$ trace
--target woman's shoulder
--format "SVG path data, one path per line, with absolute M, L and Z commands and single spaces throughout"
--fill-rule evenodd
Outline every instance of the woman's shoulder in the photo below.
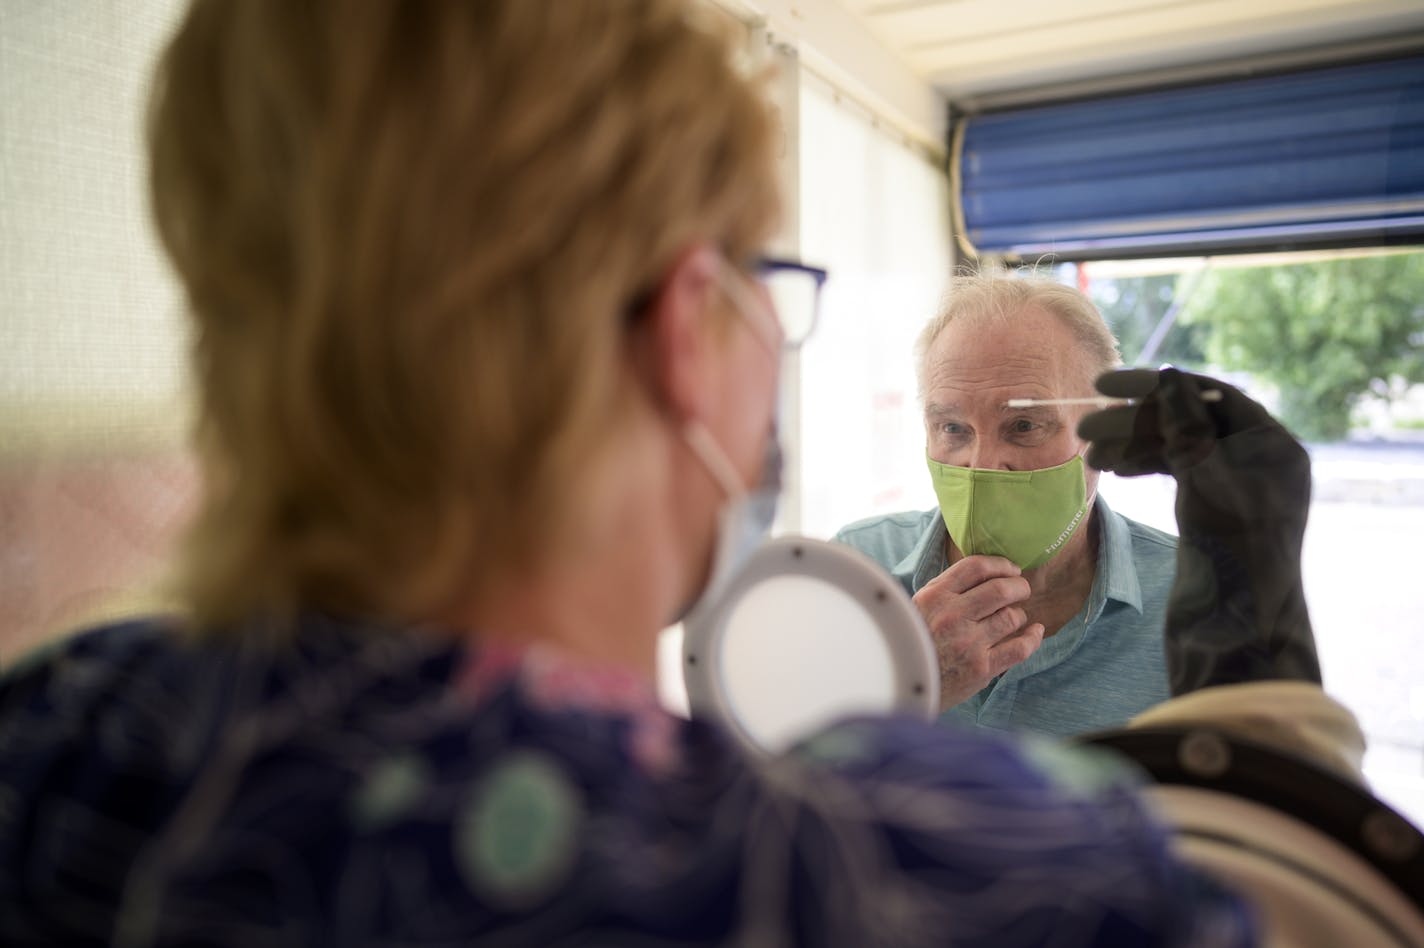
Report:
M 157 620 L 87 633 L 10 677 L 0 695 L 0 734 L 25 738 L 0 744 L 0 889 L 24 894 L 24 916 L 0 917 L 0 941 L 9 922 L 70 936 L 64 906 L 95 897 L 88 860 L 103 852 L 112 917 L 154 918 L 161 937 L 183 942 L 228 921 L 257 935 L 297 920 L 312 929 L 400 939 L 418 932 L 453 940 L 534 932 L 537 940 L 601 934 L 614 943 L 654 933 L 686 943 L 726 943 L 774 923 L 788 944 L 961 943 L 947 933 L 980 932 L 963 943 L 998 944 L 1029 929 L 1047 940 L 1064 926 L 1143 944 L 1182 920 L 1172 900 L 1197 898 L 1173 880 L 1164 840 L 1120 771 L 1075 753 L 902 719 L 856 719 L 832 727 L 778 758 L 749 758 L 716 727 L 665 713 L 648 683 L 617 669 L 592 667 L 540 649 L 466 648 L 450 641 L 313 623 L 295 646 L 276 651 L 192 640 Z

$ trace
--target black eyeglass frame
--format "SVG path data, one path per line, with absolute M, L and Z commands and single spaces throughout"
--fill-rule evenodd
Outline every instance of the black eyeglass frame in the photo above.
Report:
M 756 256 L 750 263 L 749 268 L 759 280 L 780 272 L 793 272 L 807 274 L 815 280 L 815 294 L 810 322 L 804 334 L 799 338 L 787 341 L 786 348 L 795 349 L 805 342 L 814 332 L 819 319 L 821 294 L 829 274 L 827 269 L 809 265 L 797 260 L 786 258 L 763 256 Z

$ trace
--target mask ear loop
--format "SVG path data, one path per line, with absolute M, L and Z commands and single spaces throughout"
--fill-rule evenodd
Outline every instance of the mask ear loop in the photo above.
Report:
M 1074 456 L 1078 458 L 1082 461 L 1085 484 L 1085 494 L 1087 494 L 1087 473 L 1090 466 L 1086 460 L 1086 452 L 1091 446 L 1091 442 L 1085 442 L 1083 449 Z M 1085 503 L 1086 510 L 1094 510 L 1099 487 L 1101 483 L 1101 474 L 1098 480 L 1093 486 L 1091 494 L 1086 496 Z
M 748 492 L 741 482 L 741 478 L 725 452 L 718 444 L 704 424 L 700 420 L 692 419 L 683 426 L 683 436 L 689 446 L 722 490 L 728 500 L 736 500 Z

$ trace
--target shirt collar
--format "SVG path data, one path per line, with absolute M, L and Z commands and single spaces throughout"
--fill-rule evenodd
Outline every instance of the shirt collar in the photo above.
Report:
M 1112 511 L 1100 494 L 1095 503 L 1099 526 L 1100 547 L 1097 561 L 1098 574 L 1094 584 L 1095 596 L 1101 584 L 1103 599 L 1113 599 L 1131 606 L 1139 612 L 1143 611 L 1142 593 L 1136 563 L 1133 557 L 1133 545 L 1130 528 L 1126 518 Z M 1101 606 L 1092 614 L 1094 619 Z
M 909 579 L 908 589 L 919 590 L 948 568 L 947 551 L 948 532 L 943 518 L 936 509 L 928 530 L 924 530 L 914 547 L 891 572 L 898 577 Z

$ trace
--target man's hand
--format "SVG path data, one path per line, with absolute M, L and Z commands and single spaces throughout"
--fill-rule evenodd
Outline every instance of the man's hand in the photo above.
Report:
M 1216 380 L 1171 369 L 1132 369 L 1106 373 L 1096 383 L 1103 395 L 1140 401 L 1090 414 L 1078 426 L 1080 436 L 1092 442 L 1086 460 L 1095 467 L 1127 476 L 1165 472 L 1177 480 L 1176 516 L 1180 535 L 1176 576 L 1169 600 L 1164 633 L 1172 694 L 1178 695 L 1212 685 L 1266 679 L 1321 680 L 1301 582 L 1300 557 L 1311 486 L 1309 457 L 1302 446 L 1258 404 L 1233 387 Z
M 941 677 L 941 710 L 947 709 L 971 697 L 997 676 L 1028 658 L 1041 645 L 1045 629 L 1041 623 L 1027 624 L 1027 615 L 1017 604 L 1028 599 L 1031 588 L 1016 565 L 1003 557 L 975 555 L 959 560 L 920 589 L 912 598 L 928 627 L 937 651 Z

